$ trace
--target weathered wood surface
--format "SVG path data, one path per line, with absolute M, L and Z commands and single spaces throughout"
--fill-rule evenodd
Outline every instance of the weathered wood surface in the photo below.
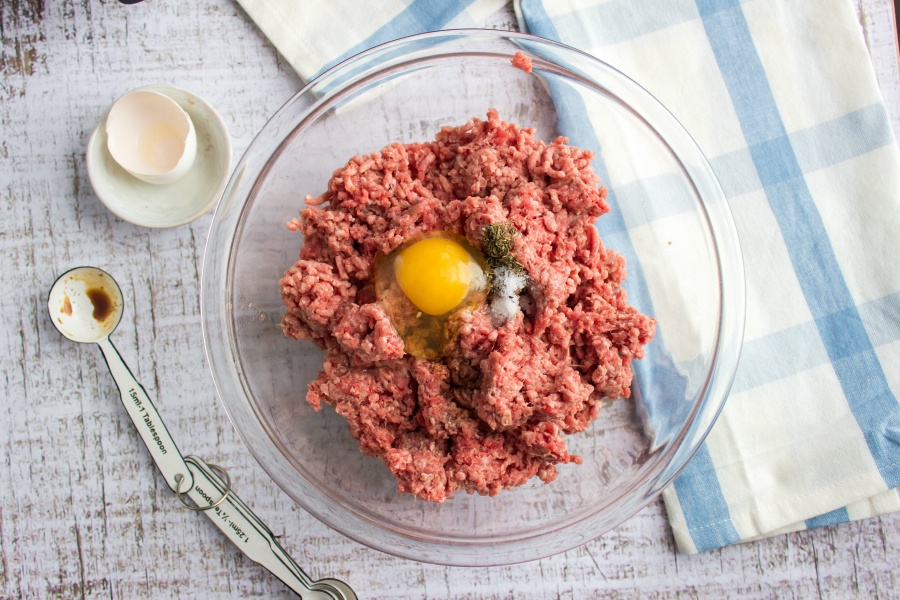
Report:
M 197 92 L 219 109 L 231 130 L 237 157 L 272 113 L 300 87 L 300 81 L 232 0 L 149 1 L 130 7 L 107 0 L 0 0 L 0 212 L 0 274 L 0 387 L 0 598 L 184 598 L 293 597 L 282 584 L 231 547 L 209 521 L 181 509 L 151 463 L 121 405 L 98 349 L 65 342 L 46 317 L 45 297 L 56 275 L 73 266 L 93 263 L 117 276 L 130 303 L 113 340 L 159 407 L 181 449 L 228 467 L 239 493 L 282 538 L 285 546 L 313 577 L 345 577 L 365 598 L 787 597 L 900 598 L 900 514 L 790 535 L 689 557 L 677 554 L 660 503 L 654 503 L 614 531 L 566 554 L 522 565 L 500 568 L 445 568 L 398 559 L 361 546 L 326 528 L 298 507 L 272 483 L 239 440 L 215 397 L 204 356 L 199 322 L 198 275 L 210 216 L 172 230 L 145 230 L 116 219 L 99 203 L 88 182 L 84 158 L 86 139 L 105 107 L 121 93 L 147 83 L 168 82 Z M 900 130 L 900 87 L 889 0 L 861 0 L 858 7 L 896 132 Z M 499 28 L 515 26 L 507 11 L 489 23 Z

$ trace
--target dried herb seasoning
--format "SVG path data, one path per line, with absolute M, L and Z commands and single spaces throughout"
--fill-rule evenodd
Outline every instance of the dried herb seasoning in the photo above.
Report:
M 482 236 L 482 251 L 489 267 L 493 270 L 503 267 L 516 274 L 525 274 L 525 269 L 516 258 L 513 252 L 515 244 L 515 236 L 519 234 L 511 220 L 497 223 L 488 224 L 484 228 Z

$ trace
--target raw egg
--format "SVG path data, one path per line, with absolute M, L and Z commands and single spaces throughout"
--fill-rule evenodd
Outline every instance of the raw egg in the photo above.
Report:
M 448 232 L 433 232 L 408 240 L 376 261 L 374 277 L 376 295 L 403 340 L 406 352 L 417 357 L 433 360 L 439 357 L 452 336 L 452 316 L 462 310 L 485 302 L 488 290 L 487 279 L 487 267 L 481 253 L 461 236 Z

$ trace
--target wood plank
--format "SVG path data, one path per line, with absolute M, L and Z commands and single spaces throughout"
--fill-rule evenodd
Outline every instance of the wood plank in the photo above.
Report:
M 180 85 L 206 98 L 222 113 L 233 135 L 236 159 L 270 116 L 302 83 L 233 1 L 147 2 L 128 7 L 109 0 L 4 0 L 0 5 L 0 216 L 3 285 L 0 289 L 0 380 L 4 391 L 0 419 L 0 598 L 294 598 L 283 585 L 231 547 L 209 521 L 181 509 L 158 475 L 125 414 L 98 350 L 64 341 L 45 316 L 46 293 L 56 276 L 70 267 L 91 263 L 113 272 L 129 301 L 114 341 L 159 408 L 182 450 L 228 467 L 238 493 L 282 539 L 285 546 L 313 577 L 334 576 L 347 579 L 365 598 L 567 598 L 772 597 L 895 598 L 900 587 L 900 514 L 794 534 L 693 556 L 677 555 L 661 504 L 655 502 L 611 533 L 564 554 L 522 565 L 492 568 L 447 568 L 398 559 L 367 548 L 333 532 L 296 506 L 267 476 L 240 441 L 217 400 L 204 357 L 199 321 L 198 276 L 210 215 L 182 228 L 152 231 L 130 225 L 108 214 L 89 187 L 83 149 L 96 120 L 115 97 L 134 87 L 160 81 Z M 900 132 L 900 83 L 886 0 L 861 0 L 857 6 L 895 130 Z M 515 26 L 508 9 L 488 25 L 507 28 Z

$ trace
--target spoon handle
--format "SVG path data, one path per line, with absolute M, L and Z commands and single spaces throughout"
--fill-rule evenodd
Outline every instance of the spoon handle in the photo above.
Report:
M 122 402 L 149 451 L 152 458 L 164 477 L 170 489 L 177 492 L 179 475 L 183 477 L 182 486 L 193 486 L 192 474 L 145 390 L 133 375 L 110 340 L 106 337 L 97 342 L 102 352 L 110 372 L 120 392 Z
M 188 456 L 185 460 L 193 471 L 195 485 L 186 493 L 199 507 L 214 502 L 202 512 L 248 557 L 267 569 L 295 592 L 304 600 L 357 600 L 357 596 L 345 582 L 332 579 L 313 581 L 278 543 L 273 533 L 214 471 L 211 467 L 195 456 Z
M 198 506 L 191 509 L 203 511 L 229 539 L 250 558 L 270 571 L 305 600 L 356 600 L 356 595 L 346 583 L 331 579 L 313 581 L 277 542 L 274 535 L 265 525 L 230 489 L 229 484 L 222 481 L 209 466 L 197 457 L 184 457 L 179 451 L 147 393 L 130 371 L 111 341 L 106 337 L 97 342 L 120 392 L 123 404 L 168 485 L 180 498 L 187 494 Z

